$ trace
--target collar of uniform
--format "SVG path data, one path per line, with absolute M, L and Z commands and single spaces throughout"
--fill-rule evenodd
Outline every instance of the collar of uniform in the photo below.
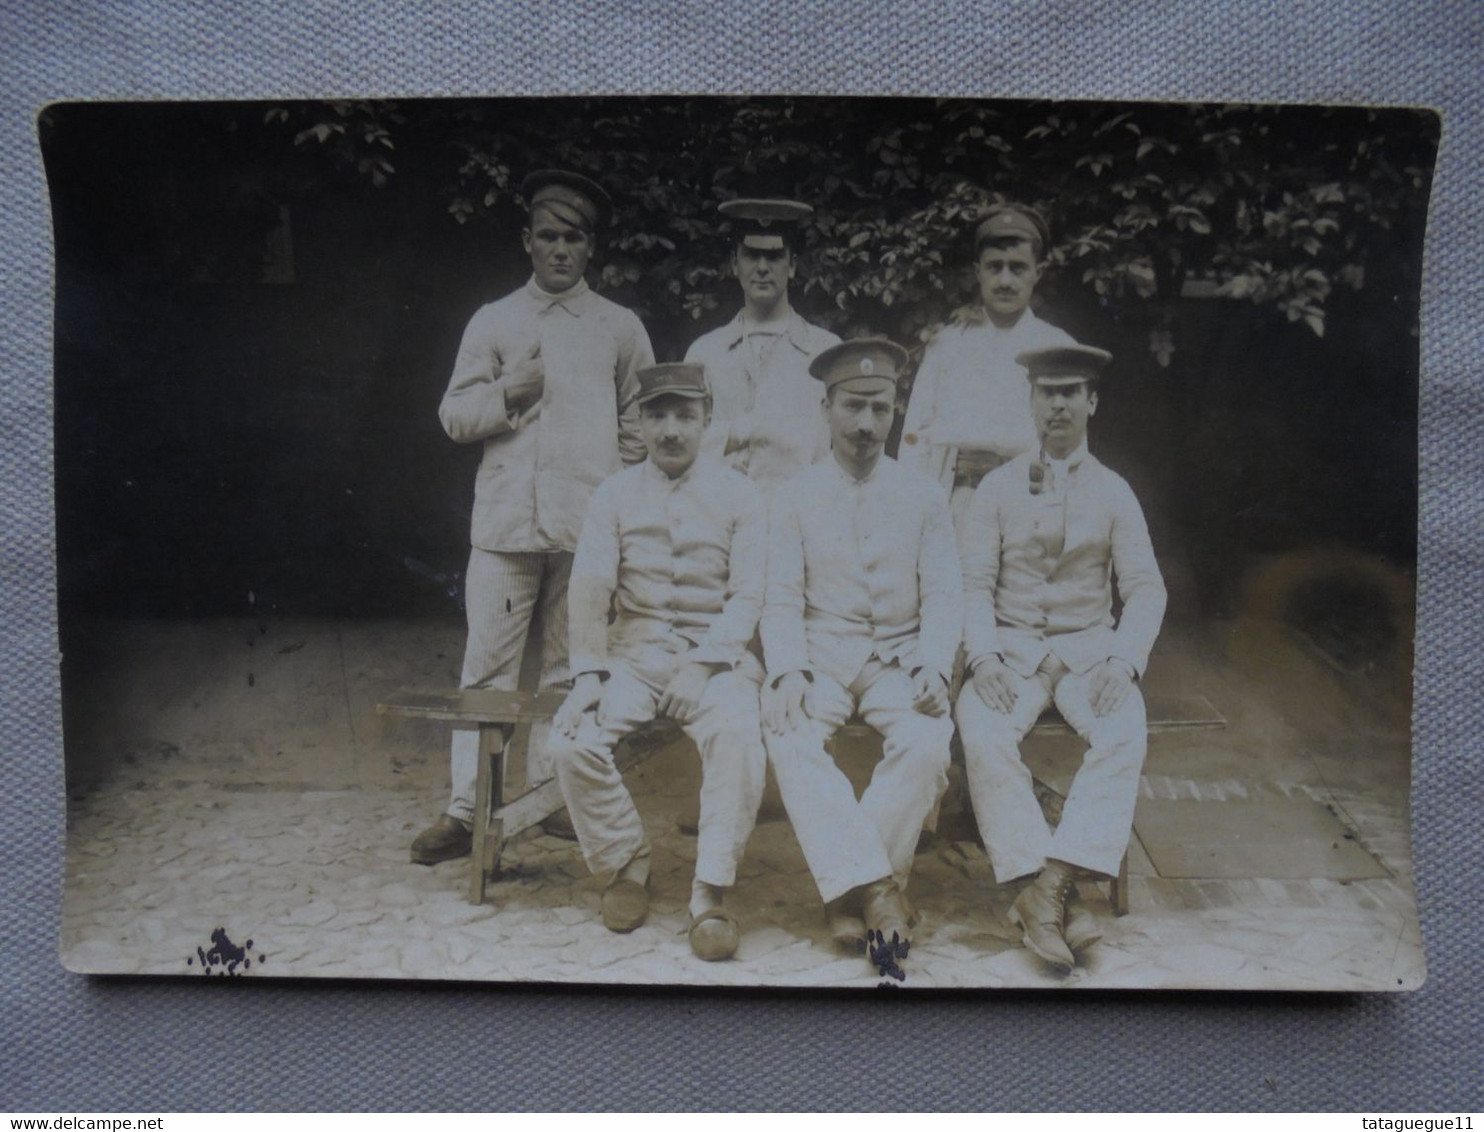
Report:
M 675 490 L 691 482 L 698 475 L 701 462 L 704 457 L 698 456 L 695 462 L 678 477 L 672 477 L 656 466 L 651 459 L 646 458 L 643 466 L 647 469 L 645 473 L 652 483 L 669 490 Z
M 796 310 L 791 309 L 789 315 L 782 323 L 782 328 L 779 332 L 796 348 L 804 353 L 810 352 L 807 340 L 809 325 Z M 728 349 L 735 349 L 742 343 L 746 335 L 747 327 L 744 310 L 740 310 L 728 326 L 731 332 L 727 341 Z
M 883 453 L 878 457 L 875 464 L 865 477 L 857 479 L 846 469 L 841 464 L 831 452 L 826 458 L 833 467 L 835 473 L 841 482 L 850 487 L 863 487 L 874 483 L 878 478 L 884 465 L 891 459 Z
M 1078 447 L 1063 460 L 1058 460 L 1048 455 L 1045 460 L 1056 468 L 1064 468 L 1070 471 L 1077 469 L 1089 455 L 1085 439 Z
M 557 293 L 547 292 L 539 286 L 533 275 L 527 283 L 527 292 L 543 311 L 555 307 L 559 307 L 575 316 L 581 316 L 581 302 L 591 291 L 585 279 L 579 279 L 570 289 Z
M 975 302 L 956 309 L 950 317 L 950 323 L 966 327 L 974 327 L 992 324 L 987 311 L 983 303 Z M 1004 329 L 1008 331 L 1017 329 L 1035 317 L 1028 307 L 1020 313 L 1013 325 Z

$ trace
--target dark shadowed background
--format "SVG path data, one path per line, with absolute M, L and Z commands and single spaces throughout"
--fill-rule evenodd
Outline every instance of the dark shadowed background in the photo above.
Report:
M 1037 296 L 1043 316 L 1116 355 L 1094 433 L 1094 450 L 1130 478 L 1148 510 L 1161 556 L 1205 615 L 1228 615 L 1255 556 L 1330 544 L 1374 554 L 1410 573 L 1415 566 L 1417 327 L 1421 240 L 1439 122 L 1423 111 L 1222 106 L 814 99 L 544 100 L 52 106 L 40 118 L 57 245 L 56 432 L 60 598 L 67 614 L 405 614 L 449 609 L 444 577 L 463 569 L 476 450 L 448 442 L 434 415 L 464 323 L 475 308 L 525 280 L 519 178 L 534 165 L 581 167 L 606 181 L 619 203 L 590 280 L 642 314 L 661 359 L 679 358 L 694 337 L 732 315 L 739 301 L 715 204 L 736 194 L 781 193 L 817 203 L 794 292 L 804 314 L 845 334 L 884 331 L 915 349 L 971 294 L 968 235 L 976 209 L 995 196 L 1036 201 L 1055 225 L 1049 270 Z

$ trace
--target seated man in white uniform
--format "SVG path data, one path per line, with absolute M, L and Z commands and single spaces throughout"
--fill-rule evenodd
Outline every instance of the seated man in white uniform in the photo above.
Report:
M 943 790 L 953 727 L 947 712 L 948 678 L 960 639 L 962 596 L 958 556 L 945 498 L 936 483 L 883 455 L 906 351 L 883 338 L 845 341 L 819 355 L 810 370 L 824 385 L 832 454 L 793 478 L 773 497 L 767 587 L 761 630 L 768 675 L 764 691 L 765 739 L 784 803 L 827 911 L 836 944 L 860 951 L 867 931 L 906 942 L 912 918 L 903 895 L 923 821 Z M 860 800 L 824 744 L 856 712 L 884 739 L 884 756 Z
M 595 493 L 580 534 L 569 586 L 570 655 L 575 686 L 554 719 L 552 756 L 584 857 L 593 872 L 614 872 L 602 900 L 604 924 L 616 933 L 637 929 L 647 916 L 650 847 L 640 815 L 613 762 L 617 741 L 660 715 L 676 720 L 698 745 L 702 767 L 697 857 L 690 905 L 693 952 L 708 961 L 732 956 L 739 942 L 740 926 L 723 904 L 755 822 L 763 788 L 766 760 L 761 741 L 758 701 L 761 667 L 747 648 L 758 622 L 764 584 L 765 520 L 760 495 L 744 476 L 713 461 L 696 460 L 711 411 L 703 366 L 678 363 L 649 367 L 639 372 L 640 425 L 649 459 L 606 480 Z
M 1077 952 L 1098 940 L 1095 924 L 1067 920 L 1067 902 L 1080 871 L 1101 878 L 1115 874 L 1128 843 L 1147 744 L 1146 710 L 1138 686 L 1165 613 L 1166 593 L 1141 508 L 1127 483 L 1086 451 L 1087 420 L 1097 411 L 1099 378 L 1111 355 L 1092 347 L 1074 346 L 1029 351 L 1016 359 L 1027 368 L 1039 446 L 989 474 L 974 494 L 964 525 L 965 643 L 969 676 L 956 703 L 973 807 L 998 883 L 1031 877 L 1010 911 L 1029 949 L 1064 974 L 1074 968 Z M 1069 791 L 1056 831 L 1047 827 L 1017 745 L 1051 702 L 1089 745 Z M 1112 592 L 1115 578 L 1123 610 L 1115 626 Z

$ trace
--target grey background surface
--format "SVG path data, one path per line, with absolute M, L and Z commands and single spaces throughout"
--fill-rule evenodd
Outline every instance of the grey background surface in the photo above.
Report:
M 291 1108 L 1275 1108 L 1442 1111 L 1482 1108 L 1480 958 L 1483 669 L 1477 646 L 1484 623 L 1484 379 L 1479 378 L 1483 285 L 1484 5 L 1442 2 L 926 4 L 527 3 L 236 5 L 11 2 L 0 7 L 0 146 L 4 191 L 0 277 L 0 687 L 5 782 L 0 860 L 0 1109 L 54 1112 Z M 1357 102 L 1436 106 L 1445 115 L 1423 307 L 1420 586 L 1414 817 L 1429 983 L 1416 995 L 1325 998 L 1213 995 L 865 997 L 285 983 L 257 980 L 102 981 L 66 974 L 56 960 L 64 828 L 51 505 L 49 224 L 33 116 L 48 99 L 750 91 Z

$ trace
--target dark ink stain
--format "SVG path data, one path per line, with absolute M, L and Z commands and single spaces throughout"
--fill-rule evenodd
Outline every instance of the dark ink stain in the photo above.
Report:
M 277 650 L 280 655 L 296 652 L 304 647 L 304 641 L 297 641 L 282 647 Z
M 236 976 L 251 969 L 253 961 L 248 952 L 253 946 L 253 940 L 249 938 L 243 946 L 235 945 L 227 935 L 223 927 L 218 927 L 211 932 L 211 949 L 196 948 L 195 958 L 187 957 L 187 966 L 195 966 L 195 960 L 199 960 L 202 975 Z M 258 965 L 262 965 L 265 960 L 264 953 L 257 956 Z
M 900 939 L 895 931 L 889 941 L 878 931 L 872 929 L 867 932 L 868 956 L 870 961 L 877 969 L 880 975 L 894 979 L 899 983 L 905 981 L 906 975 L 899 962 L 909 956 L 910 942 Z
M 506 607 L 506 612 L 508 613 L 512 612 L 512 602 L 510 598 L 507 598 L 505 603 Z

